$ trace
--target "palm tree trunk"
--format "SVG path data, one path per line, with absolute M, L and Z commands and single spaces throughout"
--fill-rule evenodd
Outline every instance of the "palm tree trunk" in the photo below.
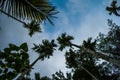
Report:
M 40 55 L 30 66 L 30 68 L 32 68 L 40 58 Z
M 100 80 L 97 78 L 85 68 L 82 66 L 81 66 L 83 69 L 84 70 L 94 79 L 96 80 Z
M 120 60 L 116 60 L 112 58 L 107 56 L 108 55 L 101 54 L 103 53 L 93 51 L 87 48 L 79 46 L 75 44 L 71 44 L 71 45 L 81 49 L 93 55 L 98 58 L 102 58 L 103 59 L 116 65 L 119 67 L 120 67 Z
M 30 69 L 35 65 L 40 58 L 39 56 L 32 64 L 27 67 L 29 68 L 25 68 L 27 69 L 16 79 L 18 80 L 22 80 L 22 78 L 23 78 L 25 74 L 27 74 Z
M 27 24 L 26 23 L 12 16 L 4 11 L 0 9 L 0 13 L 1 12 L 6 15 L 10 17 L 23 24 Z

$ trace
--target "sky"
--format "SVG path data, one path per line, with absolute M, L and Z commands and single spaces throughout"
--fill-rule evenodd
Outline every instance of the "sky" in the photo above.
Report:
M 43 32 L 44 33 L 37 33 L 31 37 L 28 35 L 28 31 L 25 28 L 24 29 L 22 24 L 16 21 L 5 15 L 0 13 L 0 50 L 1 50 L 8 46 L 9 43 L 13 43 L 17 45 L 19 45 L 23 43 L 23 42 L 27 42 L 29 46 L 30 61 L 31 63 L 38 57 L 37 53 L 34 53 L 34 51 L 30 50 L 33 46 L 33 43 L 38 44 L 40 44 L 43 39 L 48 39 L 50 40 L 55 39 L 63 33 L 65 32 L 70 35 L 74 36 L 73 44 L 74 43 L 79 45 L 81 44 L 83 40 L 85 40 L 89 37 L 93 37 L 93 39 L 97 37 L 100 31 L 101 32 L 106 34 L 108 30 L 109 27 L 107 25 L 107 19 L 112 19 L 119 25 L 118 17 L 117 17 L 113 15 L 112 16 L 108 15 L 108 13 L 105 9 L 106 6 L 109 5 L 112 0 L 50 0 L 51 4 L 53 4 L 59 12 L 56 16 L 59 18 L 53 20 L 55 26 L 50 25 L 49 23 L 43 24 L 41 25 Z M 55 51 L 50 59 L 46 59 L 45 61 L 40 61 L 36 64 L 35 65 L 33 71 L 32 69 L 32 74 L 31 76 L 33 77 L 34 72 L 41 72 L 39 73 L 43 76 L 48 75 L 46 76 L 51 76 L 51 74 L 55 73 L 55 72 L 60 70 L 64 72 L 69 71 L 65 66 L 65 56 L 64 58 L 65 51 L 61 52 L 59 51 Z M 120 4 L 120 1 L 118 0 L 119 2 Z

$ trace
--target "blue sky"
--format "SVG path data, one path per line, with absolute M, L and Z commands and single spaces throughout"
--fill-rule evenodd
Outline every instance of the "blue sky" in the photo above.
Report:
M 114 16 L 115 15 L 109 16 L 107 11 L 105 11 L 105 7 L 110 4 L 111 0 L 50 0 L 51 2 L 51 4 L 55 5 L 57 9 L 60 13 L 56 15 L 58 18 L 53 20 L 55 25 L 55 26 L 50 25 L 49 23 L 43 24 L 42 25 L 43 33 L 38 33 L 34 35 L 32 36 L 34 37 L 29 37 L 28 34 L 27 30 L 23 28 L 22 24 L 6 16 L 7 15 L 0 14 L 0 28 L 1 26 L 0 35 L 0 49 L 2 49 L 8 46 L 9 43 L 13 43 L 17 45 L 19 45 L 24 42 L 27 42 L 31 49 L 33 47 L 33 43 L 40 44 L 42 40 L 43 39 L 47 39 L 51 40 L 52 39 L 56 39 L 61 33 L 65 32 L 73 36 L 74 36 L 75 40 L 73 42 L 77 44 L 81 44 L 83 40 L 85 40 L 89 37 L 97 38 L 96 37 L 99 32 L 106 33 L 107 33 L 108 29 L 107 23 L 107 19 L 112 19 L 119 24 L 118 17 Z M 35 72 L 40 72 L 43 77 L 43 75 L 47 75 L 49 76 L 59 70 L 61 70 L 64 72 L 68 70 L 65 67 L 65 65 L 64 52 L 55 51 L 53 57 L 52 56 L 49 60 L 45 60 L 44 62 L 39 61 L 34 67 L 34 70 L 32 70 L 32 74 Z M 31 62 L 32 62 L 39 56 L 31 50 L 29 51 Z M 120 1 L 119 2 L 120 4 Z

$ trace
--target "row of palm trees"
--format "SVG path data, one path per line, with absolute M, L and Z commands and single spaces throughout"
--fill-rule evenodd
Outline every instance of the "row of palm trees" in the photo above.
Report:
M 46 20 L 46 19 L 52 24 L 54 23 L 51 20 L 51 18 L 55 18 L 55 16 L 54 15 L 58 13 L 55 8 L 55 7 L 52 6 L 48 0 L 0 0 L 0 11 L 5 14 L 12 17 L 13 18 L 19 21 L 20 22 L 25 24 L 25 22 L 19 20 L 23 20 L 27 18 L 28 19 L 32 20 L 36 20 L 38 22 L 42 22 Z M 64 44 L 60 45 L 63 46 L 69 46 L 67 45 L 74 46 L 80 48 L 81 48 L 85 51 L 90 52 L 92 54 L 100 58 L 102 58 L 108 61 L 118 65 L 119 66 L 120 66 L 119 61 L 116 61 L 107 57 L 104 56 L 106 55 L 102 55 L 99 53 L 96 55 L 94 54 L 97 53 L 93 51 L 85 48 L 84 49 L 80 46 L 74 45 L 76 44 L 71 44 L 70 40 L 69 42 L 69 37 L 71 41 L 71 37 L 69 36 L 67 36 L 68 41 Z M 115 4 L 116 6 L 116 1 L 113 1 L 112 3 L 113 5 L 111 6 L 116 7 Z M 62 33 L 62 38 L 64 39 L 66 38 L 64 33 L 63 35 Z M 117 9 L 120 7 L 116 8 Z M 34 29 L 33 27 L 32 30 Z M 33 24 L 32 26 L 34 26 Z
M 78 48 L 83 51 L 88 53 L 98 58 L 100 58 L 107 61 L 112 63 L 118 66 L 119 68 L 120 66 L 120 60 L 116 60 L 111 58 L 112 57 L 109 57 L 106 55 L 102 53 L 98 52 L 96 52 L 83 46 L 77 45 L 72 43 L 71 40 L 75 39 L 71 36 L 65 34 L 67 33 L 63 33 L 60 37 L 57 38 L 59 45 L 60 43 L 60 48 L 58 49 L 62 50 L 66 47 L 72 47 L 73 46 Z
M 24 21 L 25 19 L 33 21 L 34 21 L 38 22 L 35 24 L 41 23 L 47 20 L 52 24 L 53 24 L 52 20 L 50 19 L 55 18 L 57 17 L 53 16 L 59 12 L 57 11 L 56 11 L 55 7 L 50 4 L 51 3 L 47 1 L 49 0 L 0 0 L 0 12 L 1 12 L 10 17 L 16 20 L 25 25 L 26 25 L 25 21 Z M 71 47 L 73 46 L 79 48 L 84 51 L 90 53 L 90 54 L 95 56 L 95 57 L 104 59 L 105 60 L 114 64 L 115 64 L 120 67 L 120 61 L 115 60 L 101 53 L 93 51 L 89 49 L 72 43 L 71 40 L 74 38 L 71 36 L 66 36 L 66 34 L 62 34 L 62 36 L 57 39 L 60 45 L 60 48 L 59 49 L 61 50 L 67 46 Z M 33 49 L 38 53 L 43 54 L 41 55 L 30 65 L 28 69 L 24 70 L 26 71 L 22 73 L 18 78 L 20 80 L 21 80 L 26 73 L 31 69 L 38 60 L 43 59 L 45 58 L 43 57 L 48 57 L 48 58 L 52 55 L 54 48 L 52 48 L 57 46 L 54 43 L 54 41 L 49 42 L 47 41 L 43 41 L 43 44 L 45 44 L 45 46 L 43 45 L 37 46 L 36 44 L 35 47 Z M 111 12 L 116 14 L 116 9 L 120 9 L 118 8 L 120 7 L 116 8 L 115 4 L 117 3 L 113 2 L 113 5 L 110 7 L 105 8 L 109 11 L 111 10 Z M 34 25 L 31 26 L 33 27 L 26 26 L 28 28 L 31 30 L 35 29 L 33 28 Z M 37 31 L 39 31 L 38 29 L 41 29 L 37 27 Z M 34 33 L 34 31 L 30 33 L 30 36 L 33 32 Z M 118 14 L 117 14 L 118 16 L 120 15 Z
M 88 48 L 86 48 L 83 44 L 82 46 L 78 45 L 72 43 L 71 40 L 73 40 L 73 37 L 69 35 L 66 35 L 66 33 L 63 33 L 62 35 L 57 38 L 57 40 L 59 44 L 59 50 L 61 50 L 61 51 L 66 47 L 76 47 L 80 49 L 80 50 L 90 54 L 91 55 L 95 56 L 96 58 L 100 58 L 116 65 L 119 67 L 120 67 L 120 60 L 117 60 L 113 59 L 106 55 L 102 53 L 94 51 Z M 55 49 L 56 46 L 57 48 L 57 43 L 56 45 L 53 39 L 50 43 L 48 40 L 44 40 L 41 42 L 43 43 L 38 45 L 34 44 L 33 50 L 39 54 L 39 57 L 29 66 L 30 67 L 26 69 L 18 78 L 18 80 L 21 80 L 24 76 L 25 74 L 29 72 L 29 70 L 31 70 L 34 65 L 40 60 L 44 60 L 46 58 L 50 58 L 50 56 L 52 56 Z M 81 67 L 89 74 L 96 80 L 98 80 L 96 77 L 85 68 L 82 66 Z

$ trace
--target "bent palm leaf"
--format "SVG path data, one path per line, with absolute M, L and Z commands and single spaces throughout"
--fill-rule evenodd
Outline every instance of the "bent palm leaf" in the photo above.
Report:
M 14 17 L 19 19 L 22 20 L 26 19 L 31 20 L 37 20 L 38 22 L 42 22 L 46 20 L 47 20 L 52 24 L 53 24 L 51 20 L 51 18 L 55 18 L 55 17 L 54 15 L 58 13 L 55 8 L 55 7 L 52 6 L 48 0 L 0 0 L 0 11 L 3 11 L 13 16 Z

